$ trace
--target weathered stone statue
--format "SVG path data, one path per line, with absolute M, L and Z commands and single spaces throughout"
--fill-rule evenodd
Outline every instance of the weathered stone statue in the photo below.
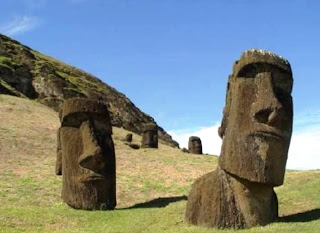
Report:
M 144 125 L 143 133 L 142 135 L 141 148 L 158 148 L 158 129 L 157 125 L 150 123 L 148 123 Z
M 188 149 L 189 153 L 196 154 L 202 154 L 202 145 L 201 140 L 200 138 L 195 136 L 191 136 L 189 139 L 188 144 Z
M 278 202 L 273 187 L 283 185 L 288 150 L 292 131 L 292 120 L 293 110 L 291 93 L 293 81 L 290 63 L 281 57 L 266 51 L 256 50 L 248 50 L 242 54 L 241 59 L 235 62 L 232 73 L 229 77 L 224 114 L 219 134 L 223 139 L 222 149 L 218 167 L 215 171 L 207 174 L 196 180 L 192 187 L 188 200 L 186 211 L 186 220 L 190 223 L 207 227 L 226 228 L 247 228 L 259 225 L 265 225 L 276 220 L 278 216 Z
M 133 134 L 132 133 L 128 133 L 125 138 L 125 141 L 131 143 L 133 138 Z
M 103 103 L 87 99 L 73 98 L 65 101 L 60 111 L 60 116 L 61 126 L 58 132 L 58 144 L 56 170 L 56 175 L 62 175 L 62 199 L 69 205 L 74 208 L 92 210 L 112 210 L 116 205 L 116 188 L 115 159 L 114 144 L 111 136 L 112 132 L 108 109 Z

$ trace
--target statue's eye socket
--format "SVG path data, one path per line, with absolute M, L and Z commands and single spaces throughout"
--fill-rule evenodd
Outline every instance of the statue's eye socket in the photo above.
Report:
M 274 65 L 267 64 L 263 63 L 253 63 L 255 64 L 250 64 L 245 66 L 238 72 L 237 77 L 240 78 L 254 78 L 258 75 L 256 74 L 267 72 L 271 72 L 273 77 L 273 84 L 276 89 L 279 89 L 284 92 L 290 94 L 292 90 L 293 81 L 290 73 Z
M 292 90 L 293 82 L 291 75 L 286 72 L 280 72 L 282 71 L 273 73 L 273 79 L 275 88 L 284 92 L 288 94 L 290 94 Z
M 256 74 L 260 72 L 259 69 L 260 67 L 257 66 L 260 64 L 250 64 L 245 66 L 238 72 L 237 77 L 240 78 L 255 78 Z

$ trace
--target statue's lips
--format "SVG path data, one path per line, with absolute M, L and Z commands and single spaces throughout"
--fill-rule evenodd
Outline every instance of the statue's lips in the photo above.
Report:
M 101 176 L 98 176 L 94 175 L 96 176 L 91 176 L 87 177 L 88 182 L 89 181 L 100 180 L 105 180 L 105 177 Z
M 266 137 L 270 137 L 279 139 L 284 140 L 284 139 L 283 135 L 280 134 L 274 131 L 257 131 L 249 135 L 252 136 Z
M 80 179 L 80 182 L 86 183 L 84 182 L 98 181 L 105 180 L 107 179 L 103 176 L 98 174 L 94 174 L 89 176 L 83 177 L 84 178 Z

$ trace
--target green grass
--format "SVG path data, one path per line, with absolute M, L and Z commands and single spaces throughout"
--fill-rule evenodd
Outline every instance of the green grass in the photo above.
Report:
M 2 66 L 8 68 L 13 71 L 14 71 L 14 70 L 13 66 L 14 68 L 17 64 L 14 62 L 13 62 L 11 58 L 5 57 L 4 56 L 0 56 L 0 66 Z
M 97 84 L 94 83 L 88 80 L 83 77 L 82 78 L 80 77 L 74 76 L 64 72 L 60 71 L 56 71 L 56 74 L 68 81 L 68 82 L 72 84 L 77 88 L 69 88 L 67 89 L 73 90 L 77 92 L 87 92 L 85 91 L 89 88 L 93 89 L 97 89 Z
M 73 84 L 77 84 L 78 77 L 72 76 L 66 73 L 60 71 L 56 71 L 57 74 L 62 77 L 69 81 L 69 82 Z
M 98 81 L 89 74 L 84 71 L 69 65 L 56 59 L 46 55 L 40 53 L 32 49 L 31 52 L 36 58 L 36 62 L 34 72 L 36 76 L 40 73 L 40 69 L 43 65 L 47 65 L 55 67 L 55 73 L 59 76 L 63 78 L 74 86 L 73 90 L 77 92 L 84 93 L 89 89 L 93 89 L 99 92 L 106 94 L 110 92 L 106 87 L 106 86 Z
M 21 97 L 22 98 L 27 98 L 25 95 L 18 91 L 3 80 L 1 76 L 0 78 L 0 85 L 1 85 L 13 93 L 17 96 Z
M 128 232 L 132 233 L 149 232 L 170 232 L 174 233 L 187 232 L 217 232 L 228 233 L 237 231 L 231 230 L 225 230 L 207 229 L 195 226 L 190 226 L 184 222 L 184 213 L 186 202 L 186 197 L 194 180 L 199 176 L 215 169 L 217 162 L 217 157 L 208 155 L 200 156 L 187 154 L 163 144 L 159 144 L 159 149 L 147 149 L 133 150 L 122 141 L 127 132 L 123 129 L 113 127 L 117 161 L 117 198 L 118 204 L 115 211 L 86 211 L 73 209 L 64 204 L 60 198 L 61 186 L 61 177 L 54 174 L 56 152 L 56 131 L 59 126 L 57 113 L 47 107 L 33 101 L 0 94 L 0 232 Z M 291 232 L 318 232 L 320 228 L 320 171 L 291 171 L 287 172 L 284 185 L 276 189 L 279 201 L 279 210 L 282 221 L 263 227 L 257 227 L 247 230 L 241 230 L 236 232 Z M 134 134 L 133 143 L 139 144 L 141 139 L 139 135 Z
M 38 61 L 39 62 L 46 62 L 51 63 L 57 66 L 58 67 L 70 67 L 69 65 L 52 57 L 48 56 L 31 49 L 30 51 L 35 57 Z

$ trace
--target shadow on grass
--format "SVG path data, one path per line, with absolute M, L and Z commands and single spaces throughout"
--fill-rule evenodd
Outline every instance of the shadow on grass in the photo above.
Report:
M 130 207 L 125 208 L 121 208 L 121 210 L 131 209 L 140 208 L 161 208 L 166 206 L 170 204 L 171 203 L 180 201 L 185 200 L 187 200 L 187 196 L 183 195 L 184 196 L 168 197 L 161 197 L 147 202 L 143 203 L 136 204 Z
M 308 222 L 320 219 L 320 209 L 314 209 L 305 212 L 293 214 L 292 215 L 284 216 L 279 218 L 279 222 Z

